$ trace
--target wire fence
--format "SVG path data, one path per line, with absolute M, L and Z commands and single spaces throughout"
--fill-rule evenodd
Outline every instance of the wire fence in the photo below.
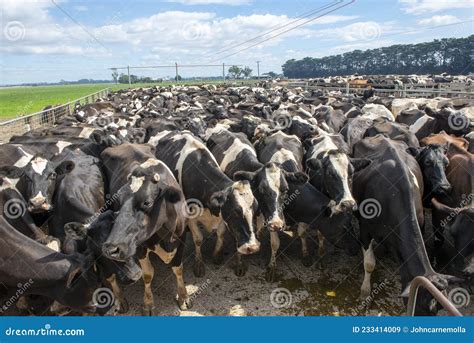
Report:
M 52 127 L 56 125 L 58 120 L 63 117 L 73 113 L 76 106 L 89 104 L 107 96 L 110 92 L 110 88 L 106 88 L 99 91 L 74 100 L 65 104 L 49 108 L 42 111 L 6 121 L 0 123 L 0 142 L 3 143 L 8 142 L 11 137 L 15 135 L 21 135 L 31 130 L 41 128 Z
M 472 85 L 461 83 L 448 84 L 439 84 L 428 86 L 416 85 L 402 85 L 404 86 L 395 85 L 391 88 L 377 88 L 377 86 L 373 87 L 375 93 L 380 96 L 387 96 L 392 95 L 399 98 L 403 98 L 415 96 L 418 97 L 463 97 L 471 99 L 474 99 L 474 86 Z M 339 91 L 347 95 L 353 93 L 362 93 L 368 85 L 367 84 L 362 87 L 354 87 L 354 84 L 346 83 L 337 85 L 320 83 L 316 83 L 305 81 L 290 81 L 287 87 L 294 88 L 300 87 L 306 90 L 323 90 L 321 89 Z

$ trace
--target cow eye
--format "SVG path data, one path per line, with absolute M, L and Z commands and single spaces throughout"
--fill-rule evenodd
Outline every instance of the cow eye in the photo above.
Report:
M 56 172 L 52 172 L 49 176 L 49 178 L 54 179 L 57 177 L 57 173 Z

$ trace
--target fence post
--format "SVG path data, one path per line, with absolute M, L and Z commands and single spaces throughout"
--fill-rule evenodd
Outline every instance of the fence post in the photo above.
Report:
M 175 62 L 175 67 L 176 75 L 175 79 L 178 84 L 179 80 L 178 66 L 177 62 Z
M 129 88 L 131 88 L 131 84 L 130 73 L 130 67 L 128 66 L 127 65 L 128 77 Z
M 349 95 L 350 90 L 349 86 L 349 82 L 347 82 L 346 85 L 346 96 Z
M 222 73 L 223 81 L 225 84 L 225 63 L 223 63 L 222 66 Z
M 405 84 L 404 83 L 403 88 L 402 98 L 405 98 L 406 96 L 407 85 Z

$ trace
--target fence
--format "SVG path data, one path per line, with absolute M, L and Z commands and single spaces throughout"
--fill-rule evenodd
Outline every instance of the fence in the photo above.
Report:
M 474 98 L 473 86 L 465 84 L 446 85 L 438 84 L 435 86 L 428 87 L 424 86 L 412 86 L 404 85 L 401 87 L 396 85 L 392 88 L 380 88 L 374 87 L 373 89 L 376 94 L 380 96 L 384 96 L 393 95 L 402 98 L 413 96 L 420 97 L 434 97 L 438 96 L 453 97 L 461 97 Z M 366 87 L 351 87 L 350 83 L 341 84 L 336 86 L 332 85 L 314 83 L 303 81 L 293 81 L 288 83 L 288 87 L 295 88 L 300 87 L 306 90 L 319 90 L 323 89 L 340 91 L 346 94 L 362 92 Z
M 56 125 L 58 119 L 59 119 L 74 112 L 74 107 L 78 105 L 84 105 L 92 103 L 101 98 L 107 97 L 111 89 L 107 88 L 85 96 L 62 105 L 57 106 L 38 112 L 17 118 L 2 122 L 0 122 L 0 142 L 3 143 L 8 142 L 13 135 L 21 135 L 31 130 L 39 128 L 50 127 Z

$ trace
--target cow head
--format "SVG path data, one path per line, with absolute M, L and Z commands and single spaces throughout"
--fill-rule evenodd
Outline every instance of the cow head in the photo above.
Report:
M 21 186 L 19 185 L 25 198 L 28 202 L 28 211 L 33 212 L 39 212 L 50 211 L 52 208 L 52 199 L 57 182 L 66 174 L 71 172 L 75 166 L 74 162 L 70 161 L 64 161 L 60 163 L 55 167 L 51 161 L 40 155 L 35 155 L 23 169 L 23 174 L 20 180 Z
M 226 223 L 237 243 L 237 251 L 241 254 L 251 254 L 259 251 L 260 247 L 260 242 L 256 239 L 255 224 L 256 220 L 255 213 L 258 207 L 258 203 L 253 194 L 250 185 L 249 181 L 236 181 L 224 190 L 213 193 L 210 198 L 208 207 L 212 214 L 217 216 L 221 214 L 223 219 Z
M 120 189 L 120 210 L 107 241 L 103 244 L 103 252 L 109 258 L 120 261 L 124 261 L 134 256 L 138 246 L 157 233 L 162 248 L 169 254 L 175 254 L 179 242 L 177 238 L 181 236 L 184 230 L 184 224 L 181 216 L 182 210 L 181 206 L 184 197 L 180 189 L 166 184 L 162 179 L 165 175 L 160 162 L 155 159 L 149 159 L 138 167 L 129 175 L 128 183 Z
M 67 223 L 64 228 L 66 234 L 66 238 L 64 244 L 64 249 L 71 250 L 64 252 L 69 253 L 77 252 L 84 253 L 92 253 L 95 258 L 95 264 L 99 273 L 103 279 L 110 277 L 114 272 L 123 281 L 137 281 L 141 276 L 141 270 L 132 258 L 124 263 L 115 261 L 104 257 L 102 253 L 102 247 L 109 235 L 113 226 L 115 218 L 113 211 L 109 210 L 101 214 L 90 224 L 86 224 L 75 222 Z M 82 245 L 82 249 L 77 247 Z
M 345 211 L 357 210 L 357 204 L 351 193 L 352 183 L 352 178 L 354 173 L 370 165 L 371 161 L 363 158 L 349 158 L 346 153 L 339 150 L 330 150 L 322 156 L 316 156 L 312 152 L 313 146 L 308 151 L 309 157 L 306 162 L 306 166 L 311 170 L 318 179 L 323 180 L 322 184 L 323 190 L 334 201 L 331 205 L 331 215 L 338 214 Z
M 334 201 L 329 201 L 326 210 L 326 225 L 322 225 L 318 228 L 326 239 L 338 248 L 343 249 L 348 254 L 352 256 L 356 255 L 360 250 L 360 243 L 358 239 L 352 223 L 354 217 L 352 213 L 348 212 L 344 212 L 337 214 L 333 214 L 332 209 Z
M 284 132 L 291 135 L 295 135 L 301 139 L 307 138 L 317 133 L 317 125 L 312 123 L 308 120 L 303 119 L 299 116 L 292 116 L 291 119 L 291 125 Z
M 282 169 L 279 164 L 271 162 L 254 172 L 239 171 L 234 174 L 234 179 L 239 180 L 245 180 L 249 181 L 253 192 L 259 204 L 259 210 L 263 213 L 264 220 L 270 231 L 282 231 L 285 227 L 285 219 L 283 214 L 284 204 L 287 194 L 289 188 L 289 184 L 298 185 L 304 184 L 308 179 L 304 173 L 300 172 L 288 172 Z
M 412 147 L 408 148 L 408 152 L 414 156 L 419 163 L 423 176 L 425 193 L 429 195 L 441 195 L 441 196 L 449 194 L 452 188 L 445 174 L 445 170 L 449 163 L 449 159 L 446 156 L 447 148 L 444 146 L 432 144 L 419 148 L 414 148 Z

